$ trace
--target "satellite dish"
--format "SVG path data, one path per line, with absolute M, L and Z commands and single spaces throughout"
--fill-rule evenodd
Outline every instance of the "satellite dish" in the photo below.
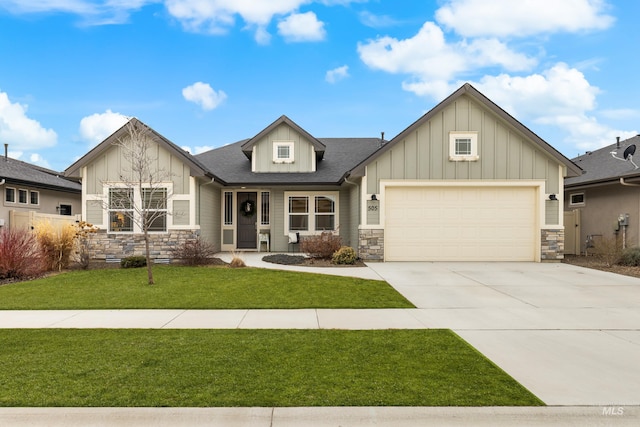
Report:
M 635 153 L 636 149 L 636 145 L 634 144 L 632 144 L 625 149 L 623 155 L 624 159 L 627 160 Z
M 635 163 L 633 160 L 633 154 L 635 153 L 636 149 L 636 145 L 632 144 L 625 149 L 623 153 L 623 158 L 617 157 L 617 152 L 615 151 L 610 152 L 613 158 L 624 161 L 630 161 L 633 165 L 635 170 L 636 169 L 640 168 Z

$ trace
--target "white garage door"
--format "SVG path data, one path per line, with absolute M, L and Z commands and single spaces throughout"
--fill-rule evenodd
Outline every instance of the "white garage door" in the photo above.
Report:
M 532 187 L 387 187 L 385 198 L 385 260 L 390 261 L 534 261 L 536 250 L 537 213 L 536 204 L 536 189 Z

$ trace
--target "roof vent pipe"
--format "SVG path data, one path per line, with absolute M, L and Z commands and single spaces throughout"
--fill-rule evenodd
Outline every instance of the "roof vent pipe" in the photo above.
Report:
M 384 145 L 384 136 L 385 132 L 383 132 L 385 131 L 381 132 L 381 135 L 380 146 Z
M 616 137 L 617 143 L 616 142 L 617 146 L 618 150 L 620 147 L 620 137 L 618 137 L 620 136 Z

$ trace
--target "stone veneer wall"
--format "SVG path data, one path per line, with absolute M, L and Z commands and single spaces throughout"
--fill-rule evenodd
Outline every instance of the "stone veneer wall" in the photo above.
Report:
M 564 230 L 551 229 L 547 230 L 543 229 L 541 232 L 541 261 L 558 261 L 564 259 Z
M 384 261 L 384 229 L 361 229 L 359 232 L 359 241 L 358 252 L 361 259 L 365 261 Z M 541 232 L 541 261 L 559 261 L 564 259 L 564 230 L 553 229 L 547 230 L 543 229 Z
M 360 258 L 365 261 L 384 261 L 384 229 L 359 229 L 359 236 L 358 253 Z
M 116 234 L 104 232 L 99 232 L 90 236 L 90 246 L 89 251 L 91 259 L 103 260 L 110 259 L 119 259 L 130 256 L 139 255 L 145 255 L 144 234 Z M 152 259 L 172 259 L 172 249 L 183 243 L 196 237 L 196 230 L 174 230 L 167 233 L 158 234 L 154 233 L 150 233 L 150 254 Z

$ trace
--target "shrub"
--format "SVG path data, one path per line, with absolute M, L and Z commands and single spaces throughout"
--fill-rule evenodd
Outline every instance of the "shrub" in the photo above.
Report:
M 622 247 L 616 235 L 609 237 L 603 236 L 598 239 L 594 242 L 594 247 L 597 252 L 601 255 L 607 267 L 610 267 L 615 264 L 619 261 L 622 254 Z
M 37 276 L 41 274 L 45 271 L 45 265 L 41 250 L 35 237 L 30 231 L 23 229 L 11 230 L 3 226 L 0 230 L 0 279 L 24 279 Z
M 627 266 L 640 266 L 640 247 L 627 248 L 627 249 L 623 251 L 618 262 L 619 264 Z
M 357 257 L 355 250 L 351 247 L 346 246 L 342 246 L 339 250 L 334 253 L 332 257 L 332 262 L 336 264 L 351 265 L 355 264 Z
M 147 266 L 146 257 L 141 255 L 139 256 L 131 256 L 121 259 L 121 263 L 120 263 L 122 268 L 138 268 Z
M 58 227 L 53 226 L 49 221 L 43 221 L 35 225 L 35 235 L 44 256 L 47 270 L 61 270 L 69 266 L 70 258 L 74 248 L 76 233 L 75 227 L 69 224 Z
M 246 267 L 246 265 L 244 261 L 238 253 L 234 252 L 232 252 L 232 259 L 229 265 L 230 267 L 235 268 L 241 268 Z
M 325 231 L 318 235 L 308 236 L 302 239 L 300 246 L 301 246 L 301 251 L 308 254 L 311 258 L 330 259 L 334 253 L 340 249 L 341 245 L 341 240 L 340 236 L 329 231 Z
M 214 246 L 210 243 L 197 236 L 195 239 L 189 240 L 178 246 L 173 249 L 172 252 L 173 257 L 180 259 L 187 265 L 203 265 L 208 263 L 210 258 L 216 253 Z
M 76 238 L 75 246 L 76 250 L 75 255 L 76 260 L 82 269 L 88 269 L 90 258 L 89 248 L 90 246 L 89 235 L 98 232 L 98 228 L 87 222 L 81 221 L 75 225 L 75 240 Z

